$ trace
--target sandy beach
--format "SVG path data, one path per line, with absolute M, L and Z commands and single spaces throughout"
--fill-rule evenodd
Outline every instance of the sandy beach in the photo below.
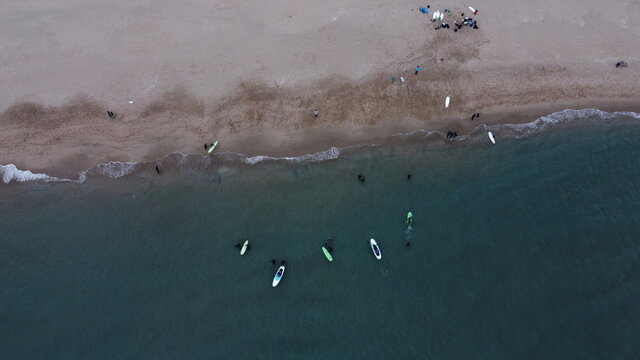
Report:
M 598 1 L 513 1 L 485 0 L 479 3 L 362 0 L 310 2 L 210 1 L 121 0 L 105 2 L 58 1 L 54 3 L 12 0 L 4 2 L 0 17 L 0 164 L 13 163 L 20 168 L 42 171 L 55 169 L 82 170 L 101 162 L 150 160 L 174 151 L 186 153 L 203 152 L 203 144 L 220 139 L 220 150 L 248 154 L 297 155 L 419 129 L 453 129 L 463 132 L 483 123 L 532 121 L 539 116 L 564 109 L 592 107 L 607 110 L 640 110 L 640 28 L 633 23 L 640 15 L 640 2 L 631 0 Z M 462 12 L 476 20 L 479 29 L 435 29 L 441 22 L 430 22 L 434 10 L 452 9 L 443 22 L 460 21 Z M 618 60 L 628 61 L 629 68 L 615 68 Z M 417 9 L 430 4 L 428 16 Z M 444 108 L 445 96 L 451 96 L 450 108 Z M 482 112 L 481 118 L 470 121 L 473 112 Z M 477 15 L 470 14 L 469 5 L 479 10 Z M 109 118 L 106 111 L 114 111 L 116 119 Z M 422 69 L 417 76 L 413 70 L 418 64 Z

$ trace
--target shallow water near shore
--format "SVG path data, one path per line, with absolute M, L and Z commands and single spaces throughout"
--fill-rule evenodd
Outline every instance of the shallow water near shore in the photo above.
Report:
M 418 135 L 403 137 L 389 145 L 358 148 L 335 160 L 320 162 L 263 162 L 253 166 L 222 163 L 206 168 L 171 172 L 161 177 L 141 175 L 117 179 L 93 178 L 83 184 L 29 183 L 0 187 L 0 359 L 359 359 L 397 359 L 632 358 L 640 353 L 640 126 L 636 118 L 558 127 L 529 136 L 498 135 L 495 147 L 482 135 L 452 144 L 441 141 L 423 142 Z M 287 270 L 278 288 L 270 286 L 276 267 L 269 264 L 270 259 L 287 260 Z M 333 235 L 333 263 L 327 262 L 320 249 L 329 234 Z M 378 241 L 384 258 L 376 261 L 367 243 L 371 236 Z M 253 247 L 241 257 L 232 242 L 249 239 Z M 409 229 L 403 220 L 408 210 L 414 212 L 414 225 Z M 364 184 L 357 182 L 357 173 L 367 176 Z

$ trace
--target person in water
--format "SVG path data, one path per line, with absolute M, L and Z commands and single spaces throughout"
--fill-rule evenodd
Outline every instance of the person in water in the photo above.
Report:
M 234 247 L 239 248 L 240 247 L 240 243 L 236 242 L 234 242 Z
M 159 174 L 160 174 L 159 166 L 157 164 L 155 167 L 156 172 Z
M 208 146 L 209 145 L 205 143 L 204 145 L 204 149 L 207 150 Z
M 333 248 L 329 246 L 328 243 L 325 243 L 324 246 L 327 250 L 327 251 L 331 253 L 333 249 L 331 249 Z
M 276 259 L 271 259 L 270 263 L 273 265 L 277 264 L 276 263 Z
M 281 263 L 282 266 L 286 265 L 286 261 L 284 260 L 282 260 Z
M 412 174 L 408 174 L 407 177 L 407 181 L 411 180 Z
M 365 179 L 364 175 L 360 174 L 358 174 L 358 178 L 360 182 L 364 183 L 365 181 Z
M 408 240 L 406 243 L 406 247 L 409 247 L 410 246 L 410 242 Z

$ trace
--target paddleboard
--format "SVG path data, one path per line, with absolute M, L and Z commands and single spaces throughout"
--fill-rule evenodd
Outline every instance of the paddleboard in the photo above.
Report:
M 285 270 L 285 266 L 280 266 L 275 275 L 272 284 L 272 286 L 275 287 L 278 285 L 283 275 Z
M 370 244 L 375 257 L 379 260 L 382 258 L 381 252 L 378 246 L 376 241 L 372 238 L 371 240 L 370 238 Z
M 472 13 L 475 13 L 476 11 L 473 7 L 469 6 L 468 9 L 471 10 Z
M 406 221 L 408 225 L 409 224 L 412 224 L 412 219 L 413 217 L 412 212 L 408 212 Z
M 450 103 L 450 98 L 448 95 L 445 100 L 445 108 L 448 108 Z
M 444 13 L 440 13 L 439 16 L 439 20 L 442 21 L 444 17 Z
M 249 244 L 249 240 L 246 240 L 243 245 L 240 252 L 240 255 L 244 255 L 248 248 Z
M 322 250 L 325 256 L 329 262 L 332 262 L 333 260 L 332 256 L 326 247 L 324 247 L 323 245 Z
M 488 137 L 489 137 L 491 142 L 494 144 L 495 144 L 495 140 L 493 135 L 492 132 L 489 131 L 488 133 Z
M 208 150 L 208 153 L 210 153 L 215 149 L 218 144 L 218 141 L 215 141 Z
M 435 12 L 434 13 L 432 17 L 433 20 L 437 20 L 435 19 L 439 17 L 439 12 L 437 11 Z

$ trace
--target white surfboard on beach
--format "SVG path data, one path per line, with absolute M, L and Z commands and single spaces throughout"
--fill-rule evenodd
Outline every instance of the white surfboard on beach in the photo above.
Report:
M 476 11 L 473 7 L 470 6 L 468 7 L 470 11 L 471 10 L 472 13 L 475 13 Z
M 495 140 L 493 135 L 492 132 L 489 131 L 488 133 L 488 137 L 489 137 L 491 142 L 494 144 L 495 144 Z
M 437 20 L 435 19 L 439 17 L 439 11 L 435 11 L 432 17 L 433 20 Z
M 444 17 L 444 13 L 440 13 L 439 16 L 439 20 L 441 20 L 442 21 Z
M 445 108 L 448 108 L 450 103 L 450 98 L 448 95 L 445 100 Z

